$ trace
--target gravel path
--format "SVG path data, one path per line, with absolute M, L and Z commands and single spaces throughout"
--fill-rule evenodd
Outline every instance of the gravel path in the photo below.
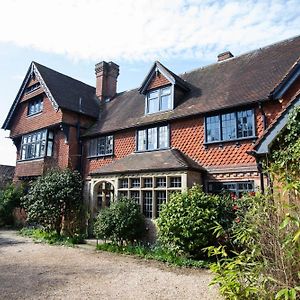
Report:
M 31 239 L 20 237 L 13 231 L 0 230 L 0 299 L 133 299 L 137 300 L 154 299 L 221 299 L 215 287 L 207 287 L 212 277 L 207 270 L 184 269 L 169 267 L 161 263 L 134 258 L 110 253 L 74 248 L 35 243 Z

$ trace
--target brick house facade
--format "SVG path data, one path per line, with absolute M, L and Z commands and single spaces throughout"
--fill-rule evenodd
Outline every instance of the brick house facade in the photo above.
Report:
M 157 61 L 143 80 L 140 88 L 120 93 L 116 92 L 119 66 L 112 62 L 102 62 L 96 65 L 96 88 L 87 85 L 34 62 L 32 63 L 4 124 L 3 128 L 8 129 L 17 149 L 17 160 L 14 180 L 28 180 L 40 175 L 52 167 L 79 169 L 85 181 L 85 200 L 94 213 L 118 197 L 125 196 L 133 198 L 140 203 L 146 218 L 158 217 L 161 203 L 166 201 L 171 193 L 184 190 L 196 183 L 202 185 L 207 192 L 218 192 L 224 188 L 236 194 L 265 188 L 268 178 L 262 174 L 257 153 L 263 156 L 267 154 L 261 150 L 271 131 L 270 127 L 275 126 L 298 96 L 300 85 L 298 78 L 298 59 L 300 51 L 300 36 L 235 57 L 230 53 L 219 55 L 217 63 L 178 76 Z

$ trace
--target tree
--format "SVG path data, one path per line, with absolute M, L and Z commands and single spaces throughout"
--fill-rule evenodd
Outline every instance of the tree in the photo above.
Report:
M 23 203 L 27 213 L 27 221 L 30 222 L 36 223 L 43 226 L 47 230 L 56 230 L 57 234 L 61 234 L 62 228 L 68 229 L 69 226 L 78 219 L 82 206 L 81 195 L 82 197 L 82 181 L 79 172 L 66 169 L 64 170 L 52 170 L 43 176 L 37 179 L 37 181 L 33 183 L 27 195 L 23 199 Z

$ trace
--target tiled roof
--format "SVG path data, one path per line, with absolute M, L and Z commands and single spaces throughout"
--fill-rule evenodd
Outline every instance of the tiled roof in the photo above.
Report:
M 127 128 L 150 124 L 154 123 L 198 114 L 202 114 L 232 107 L 252 104 L 253 102 L 262 101 L 269 99 L 271 93 L 300 56 L 300 36 L 298 36 L 236 57 L 185 73 L 180 76 L 188 86 L 190 90 L 178 104 L 174 110 L 156 114 L 145 115 L 144 100 L 144 96 L 139 93 L 138 89 L 127 91 L 119 94 L 109 102 L 104 104 L 100 112 L 98 120 L 95 125 L 88 130 L 85 135 L 92 135 L 111 132 Z
M 169 150 L 156 151 L 148 152 L 132 153 L 124 158 L 117 160 L 110 164 L 104 166 L 92 172 L 91 171 L 91 175 L 102 174 L 109 174 L 139 172 L 147 171 L 148 172 L 162 171 L 181 170 L 191 170 L 204 171 L 204 169 L 197 163 L 189 157 L 176 149 L 171 149 Z
M 99 101 L 96 97 L 95 92 L 95 88 L 82 82 L 60 73 L 47 67 L 35 62 L 32 63 L 36 66 L 44 81 L 58 105 L 59 107 L 63 108 L 90 116 L 94 117 L 98 117 L 99 105 Z

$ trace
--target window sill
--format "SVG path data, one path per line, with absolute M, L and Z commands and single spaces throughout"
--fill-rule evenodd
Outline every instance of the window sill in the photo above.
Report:
M 25 162 L 38 161 L 40 160 L 41 161 L 45 159 L 46 157 L 43 156 L 43 157 L 34 158 L 26 159 L 17 160 L 16 162 L 19 163 Z
M 158 114 L 163 113 L 169 112 L 175 109 L 171 108 L 170 109 L 162 110 L 154 112 L 149 113 L 151 112 L 147 112 L 146 111 L 145 116 Z
M 42 111 L 28 115 L 27 116 L 28 118 L 37 116 L 42 114 Z
M 135 153 L 152 152 L 161 151 L 165 150 L 169 150 L 171 148 L 169 147 L 166 148 L 162 148 L 150 150 L 136 150 Z
M 92 156 L 87 156 L 87 159 L 91 159 L 89 160 L 96 159 L 105 158 L 109 157 L 113 157 L 115 155 L 113 154 L 104 154 L 106 155 Z
M 248 140 L 255 140 L 259 137 L 255 136 L 253 136 L 249 137 L 239 138 L 227 140 L 214 141 L 210 142 L 204 142 L 204 145 L 222 144 L 225 143 L 236 142 Z

